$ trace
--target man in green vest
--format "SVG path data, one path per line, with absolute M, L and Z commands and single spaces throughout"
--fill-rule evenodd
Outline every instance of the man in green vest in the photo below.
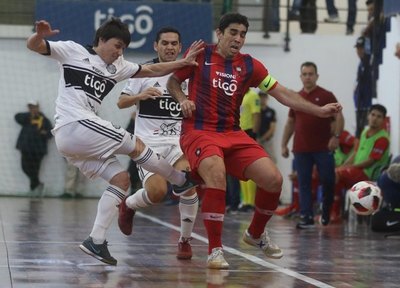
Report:
M 379 104 L 375 104 L 370 107 L 368 115 L 368 126 L 362 131 L 359 143 L 354 152 L 344 163 L 344 164 L 336 168 L 336 190 L 348 189 L 356 183 L 360 181 L 376 181 L 382 169 L 389 164 L 389 146 L 390 142 L 388 133 L 384 128 L 384 123 L 386 115 L 386 108 Z

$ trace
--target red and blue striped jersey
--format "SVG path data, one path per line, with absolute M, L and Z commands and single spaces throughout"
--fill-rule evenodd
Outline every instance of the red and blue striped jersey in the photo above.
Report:
M 249 55 L 240 53 L 231 59 L 226 59 L 216 52 L 216 45 L 208 45 L 197 57 L 198 66 L 188 66 L 177 71 L 173 74 L 176 78 L 182 81 L 189 78 L 189 99 L 195 102 L 196 109 L 193 113 L 193 117 L 183 119 L 182 132 L 193 130 L 201 130 L 219 132 L 224 132 L 236 130 L 240 130 L 239 120 L 240 116 L 240 107 L 243 97 L 250 87 L 258 87 L 261 83 L 268 75 L 268 71 L 263 64 Z

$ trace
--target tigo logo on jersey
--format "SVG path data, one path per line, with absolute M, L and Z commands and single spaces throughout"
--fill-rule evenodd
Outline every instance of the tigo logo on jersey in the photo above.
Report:
M 95 96 L 100 98 L 104 92 L 106 88 L 106 84 L 103 82 L 97 79 L 95 79 L 95 76 L 91 75 L 86 75 L 85 77 L 84 84 L 89 87 L 93 88 L 95 93 Z
M 162 97 L 159 101 L 159 107 L 162 111 L 163 110 L 169 111 L 171 116 L 175 117 L 179 117 L 181 113 L 181 109 L 180 104 L 175 101 L 168 98 L 164 98 L 163 100 Z
M 212 79 L 213 87 L 223 89 L 226 95 L 231 96 L 232 96 L 237 89 L 237 82 L 236 80 L 232 80 L 229 82 L 224 82 L 224 80 L 220 78 L 216 79 L 214 77 L 213 81 Z
M 226 95 L 228 96 L 232 96 L 237 89 L 237 84 L 236 75 L 234 75 L 227 73 L 217 71 L 216 74 L 220 77 L 212 79 L 213 87 L 223 89 Z

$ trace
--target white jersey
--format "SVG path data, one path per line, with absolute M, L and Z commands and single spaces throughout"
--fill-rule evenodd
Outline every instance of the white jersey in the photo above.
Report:
M 58 60 L 61 66 L 61 74 L 58 91 L 58 96 L 56 101 L 55 130 L 62 126 L 75 121 L 96 117 L 103 100 L 116 84 L 116 83 L 131 77 L 140 71 L 141 66 L 127 61 L 121 56 L 112 64 L 108 65 L 100 58 L 92 48 L 83 46 L 73 41 L 46 41 L 49 47 L 49 53 L 48 57 Z
M 179 138 L 181 131 L 181 124 L 183 117 L 181 110 L 180 104 L 175 101 L 169 93 L 166 87 L 167 82 L 170 75 L 166 75 L 161 77 L 137 78 L 129 79 L 122 92 L 129 95 L 135 95 L 151 87 L 157 88 L 163 94 L 154 100 L 150 99 L 139 101 L 137 104 L 137 110 L 135 122 L 135 130 L 134 134 L 144 141 L 147 144 L 153 147 L 165 143 L 179 143 Z M 185 94 L 187 94 L 187 82 L 183 82 L 182 87 Z

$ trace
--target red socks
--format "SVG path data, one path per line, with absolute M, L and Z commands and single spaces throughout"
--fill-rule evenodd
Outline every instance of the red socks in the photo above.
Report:
M 222 247 L 222 233 L 223 223 L 225 211 L 225 197 L 226 191 L 218 189 L 212 188 L 205 188 L 203 198 L 201 205 L 201 210 L 204 224 L 208 235 L 209 245 L 208 254 L 210 254 L 213 248 Z
M 255 199 L 255 210 L 253 218 L 251 223 L 248 229 L 249 234 L 252 235 L 253 238 L 258 239 L 264 231 L 267 223 L 272 216 L 279 203 L 280 193 L 274 192 L 274 193 L 263 190 L 258 187 L 257 188 Z

